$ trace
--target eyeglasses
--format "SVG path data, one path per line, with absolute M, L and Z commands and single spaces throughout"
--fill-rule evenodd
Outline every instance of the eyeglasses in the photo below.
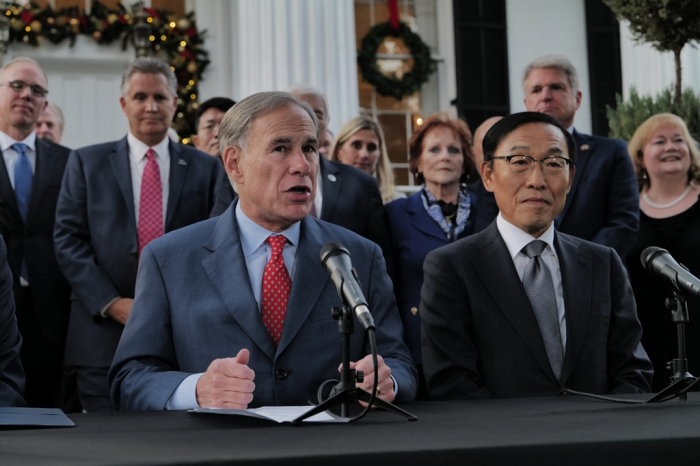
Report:
M 17 80 L 8 82 L 1 84 L 8 84 L 11 89 L 16 92 L 20 93 L 28 86 L 30 89 L 32 96 L 39 98 L 45 97 L 49 91 L 41 86 L 36 84 L 32 85 L 20 80 Z
M 558 156 L 550 156 L 539 159 L 535 159 L 528 155 L 513 155 L 509 156 L 504 156 L 492 157 L 492 159 L 501 159 L 506 160 L 513 173 L 518 175 L 529 174 L 533 169 L 535 162 L 539 162 L 544 173 L 549 176 L 560 176 L 567 172 L 568 167 L 572 163 L 570 159 Z

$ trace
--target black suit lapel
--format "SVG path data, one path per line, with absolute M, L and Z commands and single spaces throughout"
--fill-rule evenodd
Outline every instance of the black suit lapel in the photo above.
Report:
M 594 150 L 594 141 L 590 136 L 581 134 L 575 131 L 573 134 L 576 144 L 577 155 L 576 162 L 576 171 L 571 188 L 567 196 L 565 206 L 561 213 L 557 217 L 555 221 L 555 227 L 559 226 L 568 213 L 576 195 L 585 170 Z
M 591 307 L 591 302 L 593 273 L 590 254 L 582 253 L 579 249 L 580 242 L 574 238 L 556 233 L 554 241 L 560 267 L 564 295 L 567 336 L 564 363 L 561 380 L 563 386 L 572 372 L 582 347 L 588 324 Z
M 0 208 L 4 212 L 0 212 L 0 221 L 9 223 L 13 223 L 12 219 L 4 217 L 6 214 L 12 216 L 17 223 L 23 224 L 17 203 L 15 193 L 12 187 L 6 165 L 5 165 L 3 157 L 3 163 L 0 164 L 0 195 L 2 198 L 0 201 L 1 205 Z M 9 228 L 11 225 L 4 225 L 5 228 Z
M 169 226 L 171 222 L 183 189 L 184 184 L 187 174 L 190 161 L 189 155 L 183 151 L 179 144 L 169 141 L 170 164 L 169 187 L 168 203 L 166 217 L 166 232 L 169 231 Z
M 321 220 L 330 221 L 329 219 L 331 215 L 335 210 L 335 206 L 340 194 L 341 182 L 341 177 L 338 170 L 333 163 L 329 162 L 319 155 L 320 159 L 320 164 L 322 188 L 322 201 Z
M 136 232 L 136 221 L 132 185 L 132 181 L 130 168 L 129 149 L 126 136 L 124 138 L 116 142 L 111 154 L 109 156 L 109 160 L 128 212 L 129 212 L 129 219 Z
M 475 268 L 480 271 L 482 281 L 489 293 L 525 344 L 534 358 L 553 383 L 559 384 L 551 368 L 540 329 L 531 304 L 526 294 L 507 247 L 496 226 L 495 220 L 487 229 L 488 234 L 479 253 L 469 258 Z
M 56 159 L 50 155 L 50 146 L 42 140 L 38 138 L 36 140 L 36 162 L 35 171 L 32 184 L 32 191 L 27 216 L 27 224 L 31 223 L 33 219 L 33 215 L 38 208 L 38 204 L 41 200 L 44 192 L 51 181 Z

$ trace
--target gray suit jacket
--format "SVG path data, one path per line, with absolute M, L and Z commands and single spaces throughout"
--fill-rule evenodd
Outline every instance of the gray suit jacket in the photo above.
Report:
M 175 389 L 190 374 L 204 372 L 214 359 L 233 357 L 244 347 L 251 352 L 249 367 L 255 371 L 255 392 L 250 407 L 277 405 L 305 405 L 316 398 L 316 391 L 324 380 L 338 378 L 342 347 L 337 321 L 332 319 L 331 308 L 342 304 L 334 285 L 320 264 L 319 253 L 325 243 L 332 240 L 342 243 L 350 252 L 375 321 L 378 353 L 384 358 L 399 386 L 397 401 L 413 400 L 416 390 L 416 370 L 402 338 L 402 327 L 380 249 L 374 244 L 347 230 L 311 217 L 303 219 L 289 304 L 279 347 L 275 348 L 263 324 L 250 282 L 234 213 L 235 203 L 221 216 L 167 235 L 151 243 L 143 250 L 137 283 L 136 298 L 109 375 L 113 403 L 118 410 L 162 410 Z M 369 353 L 369 342 L 358 324 L 351 343 L 351 360 L 358 360 Z
M 533 310 L 506 246 L 494 222 L 486 230 L 431 252 L 426 258 L 420 312 L 423 325 L 422 344 L 424 369 L 430 394 L 434 399 L 497 398 L 557 395 L 562 387 L 598 394 L 613 393 L 648 392 L 653 371 L 650 361 L 640 343 L 642 330 L 636 312 L 635 302 L 625 270 L 615 250 L 557 232 L 554 243 L 559 261 L 564 292 L 567 338 L 561 382 L 557 381 L 549 363 L 542 336 Z
M 138 261 L 138 239 L 129 162 L 129 150 L 126 137 L 121 140 L 74 150 L 69 157 L 58 201 L 54 234 L 57 260 L 72 289 L 71 314 L 67 339 L 65 360 L 68 364 L 96 367 L 109 367 L 124 327 L 110 318 L 101 318 L 99 310 L 117 297 L 133 298 Z M 208 218 L 214 203 L 216 181 L 220 176 L 220 163 L 214 158 L 197 150 L 171 141 L 169 145 L 170 161 L 169 194 L 165 226 L 166 233 Z

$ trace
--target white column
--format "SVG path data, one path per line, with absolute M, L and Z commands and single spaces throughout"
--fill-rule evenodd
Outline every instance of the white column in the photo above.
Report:
M 656 50 L 648 43 L 637 43 L 632 37 L 628 22 L 624 21 L 620 25 L 620 35 L 623 87 L 623 98 L 628 100 L 630 88 L 634 85 L 640 95 L 655 95 L 664 89 L 675 84 L 675 66 L 672 52 L 660 52 Z M 697 93 L 700 89 L 700 50 L 686 44 L 681 54 L 682 75 L 681 79 L 683 89 L 690 87 Z
M 563 54 L 569 58 L 578 71 L 580 89 L 583 95 L 582 103 L 576 115 L 574 124 L 579 131 L 590 134 L 591 128 L 590 94 L 584 0 L 569 0 L 565 2 L 558 0 L 506 0 L 507 34 L 511 113 L 525 111 L 521 81 L 522 72 L 530 61 L 544 54 L 555 53 Z
M 359 106 L 355 42 L 354 3 L 349 0 L 196 0 L 197 25 L 200 30 L 206 29 L 205 46 L 210 53 L 212 62 L 200 84 L 200 101 L 215 96 L 228 96 L 237 101 L 256 92 L 287 89 L 295 84 L 304 83 L 315 87 L 326 93 L 331 119 L 330 127 L 334 132 L 348 119 L 358 114 Z

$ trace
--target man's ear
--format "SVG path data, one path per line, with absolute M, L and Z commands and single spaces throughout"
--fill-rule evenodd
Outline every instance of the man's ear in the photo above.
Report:
M 243 151 L 238 147 L 229 145 L 225 147 L 222 153 L 222 160 L 225 169 L 229 177 L 238 184 L 244 184 L 243 173 L 241 167 L 241 160 L 243 156 Z
M 197 149 L 202 150 L 199 146 L 199 136 L 196 134 L 192 136 L 192 140 L 193 144 Z
M 124 96 L 122 94 L 119 99 L 122 110 L 126 116 L 126 100 Z
M 491 162 L 483 161 L 480 167 L 480 173 L 482 180 L 484 186 L 487 191 L 492 192 L 494 191 L 493 186 L 493 171 L 491 166 Z

